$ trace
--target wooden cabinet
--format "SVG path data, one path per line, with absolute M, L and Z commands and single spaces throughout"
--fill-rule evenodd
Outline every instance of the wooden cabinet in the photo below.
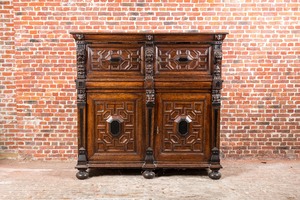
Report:
M 84 179 L 88 177 L 87 168 L 140 168 L 144 170 L 143 177 L 148 178 L 154 178 L 156 169 L 167 168 L 207 168 L 211 169 L 209 176 L 213 179 L 219 179 L 221 175 L 218 170 L 221 168 L 219 154 L 220 111 L 221 99 L 220 91 L 222 87 L 221 72 L 222 50 L 222 43 L 227 33 L 167 34 L 109 34 L 73 32 L 72 34 L 76 41 L 77 47 L 77 77 L 76 81 L 78 114 L 78 149 L 77 178 Z

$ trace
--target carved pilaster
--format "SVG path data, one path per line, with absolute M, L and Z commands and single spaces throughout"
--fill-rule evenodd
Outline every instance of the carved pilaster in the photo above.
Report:
M 222 55 L 222 50 L 221 48 L 222 41 L 216 41 L 218 42 L 213 46 L 214 56 L 214 65 L 213 76 L 212 95 L 212 104 L 218 106 L 220 106 L 221 102 L 220 90 L 222 89 L 222 84 L 221 73 Z M 218 40 L 222 39 L 222 35 L 215 35 L 215 39 Z
M 77 165 L 76 168 L 80 171 L 76 175 L 78 179 L 84 179 L 88 178 L 87 166 L 88 160 L 87 162 L 86 141 L 86 102 L 87 98 L 86 91 L 86 86 L 85 82 L 86 76 L 86 70 L 85 66 L 87 57 L 86 50 L 86 43 L 84 40 L 84 34 L 74 34 L 73 36 L 76 41 L 76 53 L 77 75 L 76 84 L 77 94 L 78 124 L 78 148 L 79 148 Z
M 153 145 L 154 139 L 153 135 L 154 125 L 154 107 L 155 101 L 154 78 L 154 41 L 153 43 L 154 36 L 149 34 L 144 37 L 146 37 L 145 46 L 145 74 L 144 85 L 146 92 L 146 103 L 147 107 L 146 116 L 147 120 L 146 125 L 146 129 L 147 131 L 146 136 L 148 143 L 148 148 L 146 152 L 144 166 L 143 164 L 143 169 L 145 169 L 143 176 L 146 178 L 152 178 L 156 175 L 155 174 L 152 170 L 156 167 L 155 165 L 155 161 L 153 153 Z
M 146 68 L 145 73 L 145 83 L 144 83 L 146 91 L 146 102 L 147 106 L 155 103 L 155 99 L 154 82 L 154 75 L 153 77 L 154 72 L 153 68 L 154 62 L 154 50 L 153 35 L 146 35 L 145 54 L 145 64 Z
M 209 173 L 209 177 L 213 179 L 219 179 L 221 176 L 219 169 L 221 168 L 220 161 L 220 156 L 219 149 L 220 143 L 219 139 L 220 135 L 220 114 L 221 98 L 222 80 L 221 74 L 222 56 L 222 43 L 224 35 L 220 34 L 216 34 L 214 37 L 215 41 L 213 43 L 213 70 L 212 77 L 213 75 L 212 92 L 212 107 L 213 105 L 212 114 L 212 138 L 211 145 L 212 143 L 211 162 L 211 167 L 210 165 L 211 172 Z
M 86 60 L 86 52 L 85 48 L 86 44 L 85 41 L 82 41 L 80 40 L 84 38 L 82 34 L 76 34 L 75 37 L 80 41 L 76 41 L 77 47 L 77 85 L 76 83 L 77 89 L 77 102 L 80 103 L 85 103 L 86 101 L 85 80 L 86 76 L 85 66 Z

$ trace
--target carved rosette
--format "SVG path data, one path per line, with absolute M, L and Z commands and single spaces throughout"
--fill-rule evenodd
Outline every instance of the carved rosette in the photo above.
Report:
M 76 54 L 77 58 L 77 85 L 77 102 L 80 103 L 85 103 L 86 101 L 86 92 L 85 87 L 84 80 L 86 77 L 85 65 L 86 59 L 86 52 L 85 48 L 86 44 L 85 41 L 82 41 L 84 38 L 83 34 L 77 34 L 75 35 L 77 48 Z
M 145 80 L 146 98 L 146 104 L 149 105 L 153 105 L 155 102 L 154 80 L 153 74 L 154 74 L 153 70 L 154 60 L 154 50 L 153 35 L 146 35 L 145 54 Z
M 221 102 L 221 96 L 220 91 L 222 88 L 222 84 L 221 73 L 222 55 L 222 41 L 223 35 L 218 34 L 216 35 L 215 36 L 215 40 L 213 48 L 214 56 L 214 66 L 213 77 L 212 96 L 212 101 L 213 105 L 220 106 Z

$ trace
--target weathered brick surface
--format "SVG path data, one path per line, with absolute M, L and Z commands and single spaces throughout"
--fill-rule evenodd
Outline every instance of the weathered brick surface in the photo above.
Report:
M 16 153 L 21 158 L 48 160 L 55 159 L 75 159 L 77 150 L 76 135 L 76 97 L 74 80 L 76 75 L 75 53 L 75 44 L 68 32 L 73 31 L 124 32 L 180 32 L 223 31 L 230 32 L 223 45 L 223 76 L 224 82 L 221 125 L 221 141 L 222 151 L 226 157 L 276 157 L 299 158 L 300 152 L 300 17 L 300 4 L 298 0 L 267 0 L 263 1 L 245 0 L 197 0 L 168 0 L 164 1 L 154 0 L 118 0 L 114 1 L 86 0 L 71 0 L 67 1 L 55 0 L 36 1 L 28 0 L 2 0 L 0 4 L 1 15 L 0 34 L 0 116 L 0 144 L 2 153 Z

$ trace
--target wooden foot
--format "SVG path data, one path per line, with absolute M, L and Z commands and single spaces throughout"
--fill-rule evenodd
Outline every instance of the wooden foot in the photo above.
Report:
M 217 180 L 221 178 L 221 173 L 217 170 L 213 170 L 209 173 L 209 177 L 214 180 Z
M 150 170 L 147 170 L 143 172 L 143 177 L 147 179 L 153 179 L 155 177 L 155 173 L 154 172 Z
M 81 180 L 87 179 L 89 176 L 88 171 L 87 173 L 86 169 L 79 169 L 79 171 L 80 172 L 76 173 L 76 177 Z
M 217 180 L 221 178 L 221 173 L 218 171 L 223 167 L 220 164 L 220 160 L 219 149 L 215 147 L 212 149 L 211 164 L 210 168 L 211 172 L 209 173 L 209 177 L 214 180 Z

